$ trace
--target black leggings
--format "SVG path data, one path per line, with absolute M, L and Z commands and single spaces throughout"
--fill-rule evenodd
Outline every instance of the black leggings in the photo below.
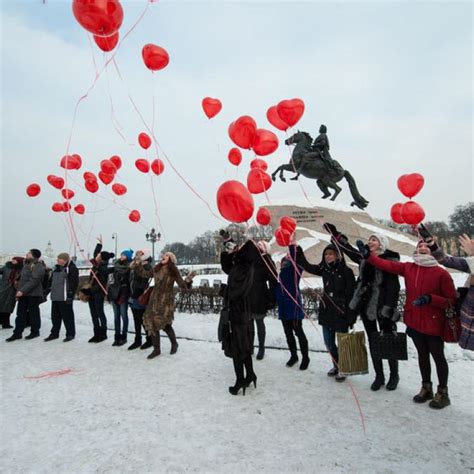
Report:
M 433 358 L 435 363 L 440 388 L 447 388 L 449 370 L 447 361 L 444 354 L 444 342 L 441 337 L 422 334 L 414 331 L 409 331 L 409 334 L 412 338 L 418 353 L 418 361 L 423 383 L 431 382 L 431 371 L 430 354 Z

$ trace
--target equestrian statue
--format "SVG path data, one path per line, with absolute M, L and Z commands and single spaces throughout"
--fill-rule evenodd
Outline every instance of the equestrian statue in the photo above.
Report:
M 300 175 L 310 179 L 315 179 L 323 194 L 322 198 L 325 199 L 331 196 L 329 188 L 335 190 L 330 200 L 334 201 L 342 190 L 336 183 L 340 181 L 343 177 L 347 180 L 351 194 L 354 199 L 350 206 L 356 206 L 363 210 L 369 203 L 365 198 L 360 195 L 355 181 L 349 171 L 343 169 L 339 162 L 333 159 L 329 152 L 330 147 L 327 135 L 327 126 L 321 125 L 319 131 L 319 135 L 314 141 L 309 133 L 297 130 L 299 131 L 284 141 L 286 145 L 295 145 L 290 162 L 277 168 L 271 175 L 274 182 L 278 173 L 281 181 L 286 182 L 283 172 L 289 171 L 297 174 L 290 180 L 298 180 Z

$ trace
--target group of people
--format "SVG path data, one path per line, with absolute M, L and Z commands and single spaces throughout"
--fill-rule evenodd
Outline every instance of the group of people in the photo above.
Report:
M 386 381 L 383 362 L 373 350 L 374 334 L 395 332 L 401 316 L 398 307 L 400 287 L 399 276 L 404 276 L 406 292 L 403 320 L 417 350 L 421 379 L 421 390 L 412 398 L 416 404 L 430 401 L 429 407 L 440 409 L 450 405 L 448 393 L 448 366 L 444 352 L 444 331 L 447 314 L 460 300 L 450 274 L 438 264 L 469 273 L 468 292 L 461 307 L 461 330 L 459 344 L 464 349 L 474 350 L 474 241 L 465 235 L 460 237 L 460 243 L 468 257 L 453 257 L 445 255 L 426 228 L 421 224 L 419 231 L 421 237 L 413 254 L 413 262 L 401 263 L 399 254 L 389 249 L 387 236 L 376 233 L 371 235 L 366 243 L 358 240 L 355 247 L 350 244 L 347 237 L 332 224 L 325 222 L 324 227 L 331 237 L 331 243 L 324 249 L 321 261 L 315 265 L 308 261 L 302 248 L 294 240 L 289 246 L 287 255 L 281 260 L 279 274 L 268 252 L 267 243 L 249 241 L 238 247 L 227 232 L 222 231 L 225 249 L 221 256 L 222 270 L 229 275 L 224 295 L 222 342 L 225 354 L 233 359 L 236 380 L 229 392 L 235 395 L 258 381 L 252 365 L 254 322 L 263 325 L 262 311 L 277 305 L 291 356 L 285 365 L 292 367 L 298 360 L 295 334 L 298 339 L 302 358 L 300 369 L 305 370 L 309 366 L 308 343 L 301 324 L 304 314 L 299 283 L 303 270 L 323 278 L 323 292 L 319 303 L 318 320 L 323 329 L 323 338 L 333 364 L 327 375 L 342 383 L 346 377 L 339 372 L 336 333 L 348 333 L 360 315 L 367 335 L 375 376 L 371 386 L 372 391 L 379 391 L 384 384 L 387 390 L 396 390 L 400 380 L 398 359 L 388 359 L 389 377 Z M 431 357 L 435 363 L 439 386 L 434 393 L 431 372 Z M 344 256 L 359 265 L 359 275 L 357 281 Z M 259 354 L 263 357 L 261 334 L 265 334 L 264 328 L 259 328 Z
M 309 263 L 302 248 L 292 241 L 278 271 L 267 242 L 248 240 L 239 247 L 226 231 L 221 231 L 224 249 L 220 256 L 222 269 L 229 277 L 222 289 L 223 303 L 220 324 L 220 337 L 225 354 L 233 359 L 236 381 L 228 390 L 233 396 L 257 383 L 253 360 L 255 332 L 258 340 L 257 360 L 263 360 L 265 353 L 265 317 L 268 311 L 277 307 L 291 356 L 285 365 L 292 367 L 299 361 L 296 339 L 301 353 L 300 370 L 306 370 L 310 364 L 308 341 L 303 329 L 304 312 L 300 284 L 303 271 L 322 277 L 323 289 L 318 308 L 318 320 L 323 330 L 324 342 L 333 363 L 327 375 L 342 383 L 346 378 L 339 370 L 336 333 L 348 333 L 360 315 L 367 335 L 375 376 L 371 389 L 377 392 L 383 385 L 388 390 L 396 390 L 400 379 L 398 360 L 388 360 L 389 376 L 386 381 L 382 360 L 372 350 L 373 334 L 395 332 L 401 315 L 397 309 L 400 289 L 399 275 L 405 278 L 406 296 L 403 320 L 417 350 L 421 379 L 421 390 L 412 398 L 417 404 L 429 401 L 432 408 L 444 408 L 450 404 L 448 393 L 448 366 L 444 353 L 443 331 L 447 310 L 459 301 L 456 289 L 449 273 L 438 264 L 470 274 L 469 290 L 461 308 L 461 333 L 459 343 L 464 349 L 474 350 L 474 241 L 465 235 L 460 237 L 461 245 L 468 257 L 446 256 L 423 225 L 419 227 L 420 239 L 413 255 L 413 262 L 401 263 L 399 254 L 388 249 L 388 239 L 382 234 L 372 234 L 366 243 L 357 240 L 355 247 L 350 244 L 347 237 L 332 224 L 326 223 L 323 228 L 330 234 L 331 243 L 324 249 L 320 263 Z M 185 290 L 192 286 L 193 272 L 183 279 L 177 267 L 176 256 L 168 251 L 155 266 L 147 250 L 123 250 L 112 266 L 108 265 L 114 254 L 102 249 L 102 239 L 98 238 L 87 283 L 79 289 L 80 299 L 88 302 L 93 326 L 93 335 L 88 342 L 99 343 L 107 339 L 107 320 L 104 309 L 106 299 L 112 304 L 114 315 L 114 346 L 123 346 L 127 341 L 128 327 L 128 308 L 132 311 L 136 336 L 128 350 L 154 348 L 147 358 L 152 359 L 161 354 L 160 331 L 164 331 L 170 340 L 172 355 L 178 351 L 178 343 L 173 327 L 175 301 L 174 284 Z M 24 339 L 32 339 L 40 336 L 40 306 L 50 292 L 52 329 L 45 341 L 58 339 L 62 322 L 66 329 L 65 343 L 75 338 L 73 302 L 79 286 L 79 271 L 67 253 L 59 253 L 54 269 L 49 270 L 41 259 L 41 251 L 32 248 L 24 258 L 15 256 L 0 271 L 0 321 L 3 328 L 11 328 L 10 317 L 17 303 L 17 314 L 13 334 L 5 341 L 10 342 L 20 339 L 27 325 L 31 325 L 31 333 Z M 431 357 L 436 365 L 438 388 L 434 393 L 431 373 Z M 345 256 L 360 266 L 357 282 L 352 270 L 346 263 Z M 142 342 L 142 327 L 147 335 Z

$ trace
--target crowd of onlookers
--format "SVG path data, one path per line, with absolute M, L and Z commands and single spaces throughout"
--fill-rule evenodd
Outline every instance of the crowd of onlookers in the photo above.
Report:
M 300 370 L 306 370 L 310 363 L 308 342 L 301 323 L 305 317 L 299 285 L 303 271 L 323 278 L 323 289 L 318 308 L 318 320 L 323 330 L 324 343 L 333 363 L 327 375 L 342 383 L 347 376 L 339 370 L 339 351 L 336 335 L 348 333 L 360 316 L 367 336 L 375 377 L 370 388 L 377 392 L 383 385 L 388 390 L 396 390 L 400 379 L 398 358 L 388 358 L 388 380 L 383 360 L 374 348 L 375 337 L 396 333 L 401 316 L 417 350 L 422 389 L 413 398 L 416 403 L 430 402 L 431 408 L 442 408 L 450 404 L 448 393 L 448 365 L 444 352 L 444 342 L 458 342 L 462 348 L 474 351 L 474 241 L 465 235 L 459 238 L 466 257 L 447 256 L 422 224 L 418 229 L 420 237 L 411 262 L 401 263 L 399 254 L 389 249 L 388 238 L 379 232 L 371 235 L 366 243 L 359 240 L 352 246 L 345 234 L 328 222 L 324 226 L 332 241 L 323 251 L 320 262 L 309 262 L 295 239 L 290 243 L 286 256 L 276 265 L 270 254 L 268 242 L 248 240 L 239 247 L 226 231 L 221 231 L 224 247 L 221 257 L 222 270 L 228 275 L 227 284 L 222 287 L 223 304 L 219 324 L 219 337 L 225 354 L 233 359 L 236 382 L 228 391 L 235 395 L 252 385 L 257 386 L 257 377 L 253 367 L 254 341 L 257 336 L 257 361 L 265 357 L 265 315 L 277 306 L 290 353 L 286 366 L 293 367 L 298 361 L 297 338 L 301 355 Z M 148 251 L 125 249 L 111 265 L 114 254 L 104 250 L 100 237 L 94 251 L 88 282 L 79 289 L 79 271 L 68 254 L 61 252 L 53 269 L 46 268 L 38 249 L 32 249 L 23 257 L 13 257 L 0 271 L 0 321 L 3 328 L 12 328 L 9 317 L 17 306 L 13 333 L 6 342 L 22 339 L 25 328 L 30 326 L 30 333 L 24 339 L 33 339 L 40 336 L 40 304 L 50 297 L 52 329 L 45 341 L 58 340 L 62 323 L 66 331 L 64 343 L 75 339 L 74 300 L 77 292 L 88 303 L 93 325 L 93 334 L 88 343 L 99 343 L 107 339 L 107 320 L 104 309 L 106 299 L 111 303 L 114 315 L 114 347 L 127 344 L 130 308 L 133 317 L 135 338 L 128 350 L 152 348 L 149 360 L 161 354 L 160 331 L 164 331 L 171 343 L 171 355 L 178 351 L 178 343 L 173 328 L 175 301 L 174 284 L 185 290 L 191 287 L 194 273 L 181 277 L 174 254 L 167 251 L 155 265 Z M 441 265 L 468 273 L 469 279 L 465 288 L 456 290 L 451 276 Z M 402 315 L 397 309 L 400 287 L 399 276 L 405 278 L 406 300 Z M 435 364 L 438 382 L 437 390 L 432 389 L 431 358 Z M 347 257 L 359 266 L 358 279 L 346 262 Z M 142 340 L 142 327 L 147 337 Z

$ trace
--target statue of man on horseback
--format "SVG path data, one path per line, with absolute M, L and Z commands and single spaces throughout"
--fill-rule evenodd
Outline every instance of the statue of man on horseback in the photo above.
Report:
M 329 188 L 333 189 L 334 193 L 330 199 L 334 201 L 338 195 L 342 190 L 336 183 L 344 177 L 348 182 L 350 190 L 354 200 L 351 204 L 363 209 L 368 206 L 368 201 L 360 195 L 355 182 L 351 174 L 340 165 L 338 161 L 333 160 L 329 152 L 329 141 L 327 137 L 327 126 L 321 125 L 319 131 L 319 135 L 314 141 L 309 133 L 299 131 L 284 141 L 286 145 L 296 145 L 293 151 L 289 164 L 283 165 L 278 168 L 272 174 L 272 178 L 275 182 L 277 172 L 282 182 L 286 181 L 283 174 L 284 171 L 290 171 L 297 174 L 292 180 L 297 180 L 300 174 L 310 179 L 315 179 L 319 188 L 323 193 L 323 200 L 331 195 Z

